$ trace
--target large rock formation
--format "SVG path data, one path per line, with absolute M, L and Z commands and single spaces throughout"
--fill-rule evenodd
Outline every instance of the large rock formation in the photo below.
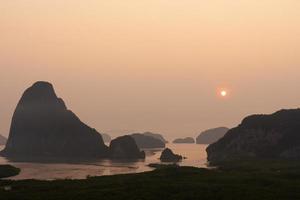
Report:
M 80 120 L 72 111 L 68 110 L 63 100 L 57 97 L 52 85 L 47 82 L 38 82 L 25 91 L 17 106 L 13 115 L 9 136 L 5 149 L 0 153 L 3 155 L 9 157 L 21 157 L 25 159 L 29 157 L 62 157 L 87 158 L 108 157 L 108 148 L 104 144 L 101 136 L 96 130 L 91 128 L 82 122 Z
M 210 129 L 202 132 L 196 139 L 196 143 L 199 144 L 211 144 L 217 141 L 221 138 L 227 133 L 229 129 L 225 127 L 220 127 L 218 128 Z
M 300 109 L 295 109 L 291 110 L 282 110 L 270 115 L 253 115 L 245 118 L 239 126 L 228 131 L 224 137 L 217 142 L 211 145 L 207 148 L 208 160 L 212 162 L 216 162 L 244 158 L 272 158 L 300 159 Z
M 173 143 L 177 144 L 181 144 L 186 143 L 187 144 L 191 144 L 195 143 L 195 140 L 191 137 L 188 137 L 184 138 L 179 138 L 174 140 Z
M 137 133 L 135 133 L 130 135 L 135 141 L 138 147 L 142 149 L 147 148 L 164 148 L 166 144 L 159 139 L 149 136 L 147 136 L 143 134 Z
M 7 138 L 3 137 L 5 136 L 0 135 L 0 145 L 5 145 L 7 141 Z
M 169 142 L 161 135 L 161 134 L 149 132 L 144 132 L 143 135 L 153 137 L 159 139 L 166 144 L 167 143 Z
M 126 135 L 117 138 L 111 141 L 109 148 L 109 153 L 111 158 L 116 159 L 141 159 L 145 158 L 145 153 L 142 151 L 140 151 L 134 140 L 131 136 Z
M 180 155 L 176 154 L 174 154 L 172 150 L 168 148 L 165 148 L 160 157 L 160 160 L 163 162 L 178 162 L 182 160 L 184 158 Z

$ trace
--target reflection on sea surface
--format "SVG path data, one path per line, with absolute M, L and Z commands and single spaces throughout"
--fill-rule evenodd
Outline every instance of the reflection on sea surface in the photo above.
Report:
M 162 149 L 145 149 L 147 159 L 134 161 L 126 160 L 119 161 L 113 160 L 107 160 L 81 161 L 69 161 L 64 163 L 60 162 L 21 162 L 11 161 L 3 157 L 0 157 L 0 164 L 11 164 L 21 169 L 21 173 L 15 177 L 9 178 L 14 180 L 25 179 L 44 179 L 48 180 L 59 179 L 83 179 L 89 176 L 97 176 L 143 172 L 153 170 L 153 168 L 148 167 L 148 164 L 153 163 L 160 163 L 159 159 Z M 171 148 L 175 153 L 183 155 L 188 158 L 179 163 L 180 165 L 185 166 L 206 167 L 207 155 L 205 150 L 208 145 L 184 144 L 168 144 L 167 147 Z M 4 146 L 0 146 L 0 150 L 4 148 Z

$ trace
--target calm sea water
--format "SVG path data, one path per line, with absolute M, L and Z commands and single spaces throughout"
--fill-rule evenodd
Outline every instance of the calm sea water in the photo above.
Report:
M 39 163 L 17 162 L 12 162 L 3 157 L 0 157 L 0 164 L 10 164 L 15 166 L 21 169 L 21 173 L 14 177 L 9 178 L 16 180 L 25 179 L 39 179 L 43 180 L 64 179 L 83 179 L 89 176 L 98 176 L 144 172 L 154 170 L 146 165 L 152 163 L 160 163 L 159 159 L 162 149 L 158 149 L 156 150 L 146 150 L 146 159 L 144 160 L 133 162 L 128 161 L 116 162 L 118 161 L 105 160 L 89 162 L 73 163 Z M 184 156 L 188 158 L 179 163 L 182 167 L 183 166 L 206 167 L 207 159 L 207 155 L 205 150 L 208 145 L 186 144 L 169 144 L 166 146 L 170 148 L 176 153 Z M 0 146 L 1 151 L 5 146 Z

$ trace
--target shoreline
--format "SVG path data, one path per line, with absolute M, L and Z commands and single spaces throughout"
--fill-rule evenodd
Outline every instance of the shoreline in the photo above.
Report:
M 250 161 L 237 162 L 214 169 L 210 169 L 190 167 L 175 167 L 169 166 L 141 173 L 92 177 L 82 180 L 72 180 L 68 179 L 48 181 L 42 180 L 22 180 L 18 181 L 10 180 L 0 180 L 0 196 L 5 199 L 18 200 L 16 199 L 30 200 L 41 199 L 45 200 L 52 199 L 60 200 L 71 199 L 101 199 L 105 200 L 136 199 L 154 200 L 161 199 L 167 200 L 180 199 L 195 199 L 208 200 L 212 199 L 216 200 L 220 199 L 224 200 L 262 200 L 281 199 L 285 200 L 296 199 L 300 199 L 300 162 L 279 161 L 275 162 L 271 161 L 258 161 L 254 163 Z M 10 188 L 8 191 L 4 188 Z

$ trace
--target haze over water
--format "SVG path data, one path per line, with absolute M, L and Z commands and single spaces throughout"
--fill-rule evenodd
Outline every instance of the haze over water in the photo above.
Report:
M 0 164 L 11 164 L 21 169 L 20 175 L 8 178 L 13 180 L 30 179 L 50 180 L 59 179 L 84 179 L 88 176 L 99 176 L 106 175 L 125 174 L 142 172 L 154 170 L 147 165 L 153 163 L 161 163 L 159 159 L 162 149 L 153 150 L 155 149 L 150 150 L 146 150 L 146 159 L 144 160 L 134 161 L 106 160 L 78 162 L 51 162 L 53 163 L 45 162 L 16 162 L 10 161 L 3 157 L 0 157 Z M 167 144 L 167 147 L 171 148 L 175 152 L 181 154 L 187 158 L 177 164 L 184 166 L 207 167 L 207 155 L 205 150 L 208 145 L 186 144 Z M 0 150 L 2 150 L 4 146 L 0 146 Z M 168 162 L 163 164 L 169 164 Z
M 299 107 L 300 94 L 298 90 L 300 69 L 300 0 L 273 0 L 247 1 L 222 0 L 216 1 L 192 0 L 183 1 L 175 0 L 131 0 L 127 1 L 117 0 L 104 1 L 92 0 L 46 0 L 42 1 L 26 0 L 0 1 L 0 93 L 0 133 L 7 136 L 13 111 L 23 91 L 37 80 L 45 80 L 53 83 L 59 96 L 65 100 L 68 106 L 85 122 L 101 132 L 107 132 L 115 136 L 134 131 L 152 131 L 164 134 L 166 138 L 172 139 L 179 136 L 195 136 L 204 129 L 220 126 L 232 127 L 238 124 L 242 118 L 251 113 L 269 113 L 282 108 Z M 228 98 L 223 99 L 216 95 L 219 88 L 226 88 L 229 92 Z

